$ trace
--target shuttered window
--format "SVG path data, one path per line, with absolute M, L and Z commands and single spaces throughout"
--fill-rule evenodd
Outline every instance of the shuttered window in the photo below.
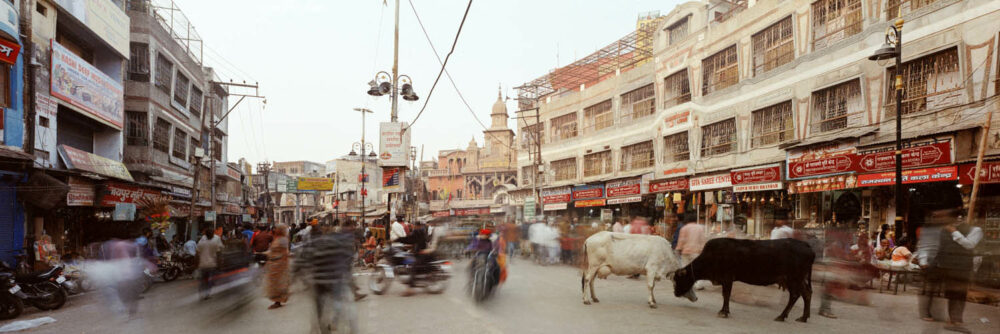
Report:
M 735 151 L 737 142 L 736 139 L 735 118 L 726 120 L 708 125 L 702 127 L 701 157 L 707 157 L 729 153 Z
M 757 110 L 752 112 L 752 126 L 751 147 L 757 147 L 775 144 L 784 142 L 793 138 L 794 128 L 791 100 L 781 103 Z
M 713 92 L 720 90 L 738 83 L 739 79 L 736 44 L 706 58 L 702 61 L 703 77 L 703 95 L 707 95 Z

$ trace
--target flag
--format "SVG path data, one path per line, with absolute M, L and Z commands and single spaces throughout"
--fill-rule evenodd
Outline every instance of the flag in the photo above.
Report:
M 340 200 L 339 202 L 339 200 L 335 200 L 333 204 L 333 208 L 337 208 L 339 205 Z
M 368 174 L 359 174 L 358 177 L 358 182 L 367 183 L 368 181 Z

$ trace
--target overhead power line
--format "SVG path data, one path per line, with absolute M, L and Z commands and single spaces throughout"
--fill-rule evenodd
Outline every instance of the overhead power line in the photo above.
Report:
M 409 129 L 419 118 L 425 110 L 430 101 L 430 99 L 441 77 L 445 70 L 447 63 L 454 51 L 458 41 L 461 32 L 472 4 L 472 0 L 469 0 L 461 21 L 455 36 L 450 50 L 442 62 L 440 70 L 428 93 L 427 97 L 424 101 L 424 104 L 414 119 L 406 129 Z M 413 7 L 412 0 L 410 3 L 412 9 Z

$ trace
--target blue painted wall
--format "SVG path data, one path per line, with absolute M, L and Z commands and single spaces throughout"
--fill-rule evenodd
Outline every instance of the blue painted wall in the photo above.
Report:
M 4 108 L 4 119 L 3 144 L 7 146 L 24 147 L 24 128 L 25 122 L 23 108 L 24 70 L 24 54 L 31 51 L 23 48 L 19 54 L 15 65 L 11 67 L 10 80 L 11 92 L 10 101 L 12 101 L 10 108 Z M 17 32 L 11 30 L 4 25 L 0 25 L 0 29 L 11 36 L 20 36 Z M 19 39 L 16 42 L 21 43 Z

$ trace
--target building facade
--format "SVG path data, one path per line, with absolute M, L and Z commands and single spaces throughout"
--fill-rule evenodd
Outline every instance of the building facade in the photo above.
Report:
M 668 221 L 681 211 L 696 211 L 701 221 L 720 222 L 759 237 L 769 233 L 776 215 L 790 214 L 797 228 L 846 224 L 868 232 L 893 219 L 899 210 L 906 219 L 908 234 L 922 220 L 915 204 L 894 208 L 892 180 L 895 109 L 892 65 L 867 60 L 884 43 L 886 27 L 903 18 L 903 112 L 904 164 L 908 202 L 918 203 L 919 195 L 961 186 L 960 172 L 969 168 L 986 114 L 996 109 L 997 39 L 1000 29 L 1000 4 L 993 1 L 966 1 L 802 0 L 776 4 L 748 1 L 687 2 L 660 17 L 654 31 L 638 31 L 624 41 L 645 41 L 614 57 L 599 52 L 589 56 L 608 66 L 592 71 L 575 63 L 520 86 L 521 110 L 538 107 L 540 122 L 519 123 L 522 148 L 541 142 L 541 167 L 527 151 L 517 156 L 522 180 L 540 179 L 543 205 L 553 209 L 545 214 L 594 217 L 605 210 L 628 215 L 627 201 L 638 200 L 637 213 Z M 640 47 L 644 42 L 653 46 L 648 54 Z M 989 143 L 987 161 L 997 151 Z M 638 199 L 634 199 L 634 184 L 639 184 Z M 973 18 L 962 14 L 969 12 L 983 13 Z M 987 210 L 975 214 L 986 218 Z

